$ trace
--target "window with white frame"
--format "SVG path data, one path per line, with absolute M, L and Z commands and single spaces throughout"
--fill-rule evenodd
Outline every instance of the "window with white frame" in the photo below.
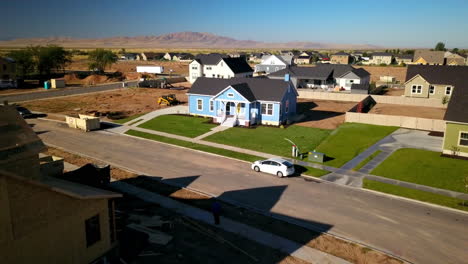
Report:
M 429 85 L 429 94 L 435 94 L 435 88 L 432 84 L 430 87 Z
M 234 97 L 234 94 L 233 93 L 229 93 L 228 92 L 227 97 L 232 98 Z
M 211 100 L 210 103 L 210 110 L 211 112 L 214 111 L 214 101 Z
M 468 132 L 460 132 L 459 145 L 462 146 L 468 146 Z
M 452 91 L 452 87 L 448 86 L 447 86 L 445 90 L 445 95 L 451 95 Z
M 206 67 L 206 70 L 211 70 L 213 68 L 211 67 Z
M 198 111 L 202 111 L 203 109 L 203 103 L 202 99 L 197 99 L 197 109 Z
M 269 116 L 273 115 L 273 104 L 271 103 L 262 103 L 261 106 L 261 111 L 262 115 L 271 115 Z
M 193 71 L 194 70 L 197 70 L 199 68 L 196 66 L 192 66 Z
M 421 94 L 422 92 L 422 86 L 420 85 L 413 85 L 412 88 L 412 94 Z

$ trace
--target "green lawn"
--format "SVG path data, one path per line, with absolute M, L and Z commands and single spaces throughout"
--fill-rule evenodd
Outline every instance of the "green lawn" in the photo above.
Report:
M 373 159 L 383 151 L 380 150 L 378 150 L 376 151 L 368 157 L 362 161 L 352 170 L 357 171 L 363 167 L 370 161 Z
M 395 131 L 398 127 L 381 126 L 353 123 L 344 123 L 337 129 L 325 140 L 317 147 L 317 151 L 325 153 L 326 156 L 330 158 L 324 162 L 327 166 L 340 167 L 363 151 L 365 150 L 383 138 Z
M 218 125 L 208 123 L 210 119 L 201 117 L 186 116 L 180 115 L 162 115 L 148 121 L 138 126 L 140 127 L 173 134 L 193 138 L 208 132 L 210 131 L 210 129 Z
M 461 210 L 468 211 L 468 201 L 465 201 L 466 206 L 463 206 L 462 200 L 454 198 L 431 193 L 402 187 L 365 179 L 363 181 L 363 186 L 364 188 L 386 193 L 404 197 L 417 200 L 435 204 L 453 208 Z
M 463 185 L 463 177 L 468 175 L 468 161 L 464 160 L 454 159 L 440 156 L 441 152 L 437 152 L 415 149 L 400 149 L 396 151 L 376 168 L 370 173 L 372 174 L 394 179 L 404 181 L 460 192 L 465 192 Z
M 325 138 L 330 134 L 331 130 L 326 130 L 293 125 L 285 128 L 260 126 L 252 129 L 235 127 L 212 135 L 203 139 L 209 141 L 262 152 L 269 153 L 286 157 L 291 157 L 291 143 L 285 140 L 286 137 L 299 146 L 301 152 L 311 151 Z
M 115 120 L 112 121 L 112 122 L 120 124 L 123 124 L 130 121 L 135 119 L 145 114 L 146 113 L 140 113 L 142 114 L 138 114 L 131 116 L 130 116 L 126 118 Z
M 264 158 L 260 157 L 237 152 L 203 145 L 166 137 L 143 132 L 134 130 L 128 130 L 126 134 L 153 140 L 170 144 L 189 148 L 206 152 L 220 155 L 233 158 L 250 162 L 253 162 L 257 160 L 263 160 Z M 296 172 L 308 175 L 310 176 L 319 177 L 329 173 L 328 171 L 323 170 L 310 167 L 301 166 L 295 165 Z

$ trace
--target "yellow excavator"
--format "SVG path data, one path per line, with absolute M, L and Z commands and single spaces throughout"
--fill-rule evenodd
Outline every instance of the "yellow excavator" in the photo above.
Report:
M 168 95 L 164 95 L 158 98 L 158 104 L 161 105 L 171 106 L 172 105 L 176 105 L 180 103 L 177 99 L 175 94 L 170 94 Z

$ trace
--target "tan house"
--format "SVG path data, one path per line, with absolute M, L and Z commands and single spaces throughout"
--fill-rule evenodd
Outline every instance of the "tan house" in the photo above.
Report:
M 333 64 L 349 64 L 350 62 L 350 54 L 344 52 L 341 52 L 331 55 L 330 63 Z
M 376 52 L 374 53 L 373 53 L 370 60 L 369 59 L 369 64 L 379 65 L 383 64 L 388 65 L 392 64 L 393 60 L 393 55 L 389 53 L 381 52 Z
M 294 58 L 294 60 L 295 64 L 299 65 L 300 64 L 311 64 L 312 60 L 312 56 L 310 55 L 301 55 L 303 54 L 299 55 L 299 56 Z
M 445 97 L 450 98 L 455 90 L 457 89 L 456 84 L 462 79 L 468 76 L 468 67 L 464 66 L 455 67 L 445 66 L 434 66 L 410 65 L 408 67 L 405 85 L 405 97 L 430 98 L 436 98 L 441 99 Z
M 145 52 L 143 53 L 141 53 L 137 60 L 141 60 L 139 59 L 146 61 L 159 60 L 161 59 L 166 55 L 163 53 Z
M 412 64 L 413 59 L 413 55 L 409 54 L 405 55 L 399 55 L 395 57 L 395 60 L 398 65 L 407 64 Z
M 112 199 L 122 196 L 119 194 L 51 177 L 42 176 L 40 172 L 39 153 L 44 147 L 42 142 L 12 106 L 1 106 L 0 111 L 0 128 L 2 133 L 0 137 L 0 254 L 2 263 L 16 264 L 23 263 L 91 263 L 98 260 L 111 260 L 115 254 L 116 244 L 114 215 Z
M 414 55 L 413 58 L 413 62 L 410 64 L 425 65 L 443 65 L 445 64 L 444 51 L 440 51 L 420 50 L 416 50 Z
M 446 65 L 455 66 L 461 66 L 466 64 L 466 58 L 458 54 L 447 51 L 444 55 Z
M 8 81 L 12 81 L 16 80 L 16 64 L 14 60 L 10 58 L 2 57 L 0 57 L 0 81 L 3 80 Z

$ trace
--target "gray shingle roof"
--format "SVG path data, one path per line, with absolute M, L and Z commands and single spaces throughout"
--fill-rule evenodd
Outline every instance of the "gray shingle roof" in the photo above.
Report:
M 333 70 L 333 69 L 326 67 L 303 67 L 293 66 L 288 68 L 280 70 L 270 74 L 270 76 L 278 77 L 282 77 L 286 74 L 290 74 L 291 77 L 304 78 L 308 78 L 320 80 L 326 80 L 332 76 Z
M 420 50 L 416 50 L 414 56 L 413 61 L 417 61 L 420 58 L 422 58 L 428 63 L 443 65 L 444 63 L 444 51 L 440 51 Z
M 334 56 L 332 55 L 342 56 L 348 56 L 351 54 L 344 52 L 339 52 L 331 55 Z
M 394 56 L 390 53 L 382 52 L 376 52 L 371 55 L 373 56 Z
M 235 74 L 240 73 L 253 72 L 253 70 L 244 58 L 224 58 L 223 60 L 227 65 Z
M 353 71 L 355 68 L 350 65 L 342 64 L 317 64 L 316 68 L 317 67 L 322 68 L 328 68 L 333 70 L 333 78 L 338 78 L 346 73 L 350 71 Z
M 370 74 L 370 73 L 364 69 L 362 68 L 358 68 L 351 71 L 361 78 L 363 78 L 371 75 Z
M 210 53 L 212 54 L 198 54 L 195 58 L 198 62 L 204 65 L 215 65 L 223 58 L 229 58 L 229 56 L 224 54 L 214 53 Z
M 200 77 L 196 79 L 190 90 L 189 94 L 209 95 L 214 96 L 229 86 L 231 86 L 249 100 L 253 101 L 257 100 L 268 101 L 281 101 L 289 88 L 290 82 L 286 82 L 283 80 L 277 80 L 262 78 L 240 78 L 224 79 Z M 250 90 L 250 93 L 247 91 Z

